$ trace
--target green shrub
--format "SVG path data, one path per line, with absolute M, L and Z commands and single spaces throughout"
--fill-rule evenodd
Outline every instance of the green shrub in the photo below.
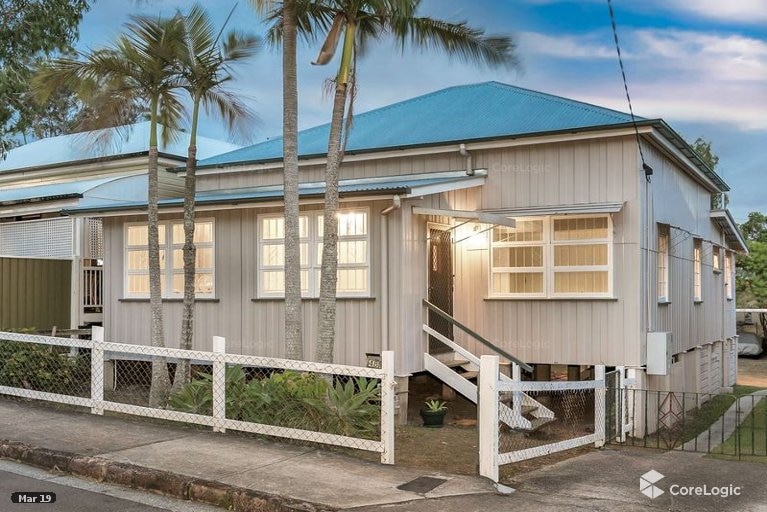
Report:
M 379 405 L 380 391 L 377 380 L 361 378 L 352 379 L 332 385 L 330 379 L 316 374 L 291 371 L 280 372 L 274 371 L 266 378 L 250 378 L 241 366 L 227 367 L 226 378 L 226 417 L 232 419 L 276 426 L 375 439 L 379 433 L 380 419 Z M 212 410 L 212 375 L 203 373 L 170 398 L 169 405 L 174 410 L 210 415 Z
M 81 354 L 71 355 L 69 347 L 63 347 L 14 341 L 0 340 L 0 384 L 7 386 L 61 394 L 78 395 L 90 388 L 90 356 Z

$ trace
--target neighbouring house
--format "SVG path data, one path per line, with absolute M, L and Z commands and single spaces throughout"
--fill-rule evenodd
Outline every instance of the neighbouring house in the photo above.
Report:
M 460 356 L 447 348 L 453 341 L 475 355 L 494 352 L 482 340 L 532 367 L 532 378 L 547 380 L 558 367 L 577 380 L 595 365 L 633 368 L 639 388 L 711 393 L 734 383 L 736 368 L 735 346 L 734 253 L 747 250 L 729 211 L 712 209 L 712 199 L 730 190 L 726 184 L 663 119 L 633 119 L 628 114 L 556 96 L 493 82 L 449 88 L 355 116 L 341 175 L 336 362 L 361 366 L 369 354 L 393 349 L 403 391 L 407 376 L 427 369 L 470 397 L 472 391 L 445 374 Z M 211 350 L 211 336 L 225 336 L 229 352 L 279 357 L 283 355 L 283 246 L 281 138 L 202 160 L 198 167 L 198 296 L 196 308 L 195 348 Z M 105 261 L 104 318 L 107 339 L 148 344 L 149 315 L 145 201 L 94 201 L 67 209 L 72 216 L 103 218 Z M 311 360 L 315 354 L 327 124 L 302 131 L 299 136 L 302 264 L 305 354 Z M 181 310 L 178 268 L 167 257 L 164 271 L 167 344 L 178 344 Z M 168 198 L 161 202 L 166 254 L 179 250 L 182 239 L 174 235 L 181 224 L 181 198 Z M 425 299 L 475 333 L 473 337 L 423 305 Z
M 0 327 L 49 329 L 54 326 L 64 329 L 102 323 L 103 318 L 102 285 L 103 246 L 102 225 L 100 218 L 60 216 L 61 210 L 96 201 L 100 204 L 131 199 L 147 201 L 147 147 L 149 123 L 145 122 L 121 129 L 110 136 L 109 131 L 79 133 L 38 140 L 11 150 L 0 166 Z M 188 137 L 182 133 L 176 142 L 160 149 L 161 193 L 165 198 L 183 193 L 183 180 L 165 169 L 183 165 L 186 160 Z M 207 156 L 236 149 L 232 144 L 206 139 L 199 142 L 200 153 Z

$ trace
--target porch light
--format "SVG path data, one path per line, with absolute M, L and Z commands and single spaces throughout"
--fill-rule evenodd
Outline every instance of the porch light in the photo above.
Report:
M 488 233 L 492 226 L 490 226 L 478 223 L 470 223 L 462 236 L 458 238 L 459 242 L 462 241 L 466 244 L 466 250 L 483 250 L 488 248 Z

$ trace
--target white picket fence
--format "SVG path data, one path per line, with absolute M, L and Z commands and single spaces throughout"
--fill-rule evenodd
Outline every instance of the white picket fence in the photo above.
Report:
M 80 406 L 89 407 L 93 414 L 102 415 L 107 411 L 209 426 L 219 433 L 229 429 L 271 436 L 300 440 L 381 453 L 381 463 L 394 464 L 394 353 L 388 350 L 381 354 L 381 368 L 371 368 L 225 353 L 225 338 L 213 337 L 213 352 L 186 350 L 119 343 L 105 342 L 103 327 L 93 327 L 92 340 L 85 340 L 5 332 L 0 332 L 0 344 L 7 341 L 68 347 L 73 351 L 85 349 L 90 351 L 90 392 L 88 397 L 0 385 L 0 394 Z M 331 376 L 361 377 L 378 380 L 380 388 L 380 439 L 367 439 L 315 431 L 242 421 L 226 418 L 226 365 L 239 365 L 249 368 L 277 369 Z M 206 415 L 105 400 L 105 363 L 113 359 L 142 360 L 147 361 L 156 357 L 172 360 L 189 360 L 197 364 L 212 365 L 212 415 Z

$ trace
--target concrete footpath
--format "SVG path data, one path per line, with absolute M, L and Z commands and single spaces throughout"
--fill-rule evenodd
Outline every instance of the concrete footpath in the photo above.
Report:
M 0 398 L 0 457 L 100 482 L 146 490 L 242 512 L 278 511 L 315 512 L 352 509 L 356 512 L 441 512 L 576 511 L 623 512 L 644 510 L 714 512 L 767 512 L 766 464 L 711 459 L 694 453 L 608 446 L 515 477 L 511 484 L 517 491 L 508 496 L 499 496 L 487 480 L 369 462 L 322 450 L 229 434 L 218 434 L 195 429 L 115 417 L 102 417 Z M 653 499 L 640 492 L 640 478 L 653 469 L 664 476 L 654 484 L 664 493 Z M 427 492 L 401 490 L 397 487 L 424 476 L 442 478 L 444 482 Z M 5 502 L 0 501 L 0 512 L 5 512 Z
M 267 441 L 235 435 L 206 432 L 196 428 L 154 423 L 134 419 L 95 415 L 0 398 L 0 457 L 103 482 L 119 484 L 241 511 L 275 511 L 290 510 L 315 511 L 347 509 L 465 495 L 490 494 L 495 490 L 488 481 L 476 477 L 451 475 L 395 466 L 387 466 L 313 448 Z M 420 493 L 396 488 L 423 476 L 441 478 L 447 480 L 429 492 Z
M 734 433 L 738 425 L 745 420 L 751 412 L 767 394 L 767 390 L 761 390 L 754 393 L 740 397 L 733 403 L 720 419 L 714 422 L 709 429 L 703 432 L 695 439 L 689 441 L 681 448 L 686 451 L 708 451 L 713 452 Z

